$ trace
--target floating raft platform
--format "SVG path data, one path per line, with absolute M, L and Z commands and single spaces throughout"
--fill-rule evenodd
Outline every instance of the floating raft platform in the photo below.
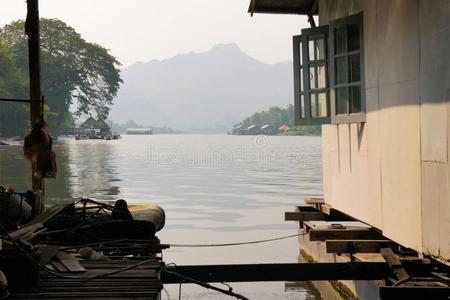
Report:
M 2 258 L 2 270 L 7 275 L 9 286 L 9 299 L 160 299 L 160 292 L 163 288 L 161 277 L 161 269 L 164 265 L 162 258 L 162 250 L 170 246 L 161 244 L 155 233 L 163 226 L 164 218 L 155 218 L 155 210 L 147 212 L 145 208 L 133 206 L 133 210 L 138 210 L 136 220 L 119 220 L 112 218 L 114 207 L 108 204 L 88 199 L 82 199 L 72 204 L 52 207 L 21 228 L 7 234 L 14 241 L 16 249 L 8 256 Z M 156 209 L 156 215 L 162 213 Z
M 64 299 L 68 298 L 87 299 L 159 299 L 159 294 L 162 289 L 162 283 L 158 274 L 161 266 L 161 261 L 155 260 L 142 265 L 138 267 L 115 274 L 89 280 L 83 279 L 90 276 L 102 274 L 113 271 L 117 269 L 131 267 L 136 264 L 140 260 L 120 260 L 102 261 L 80 260 L 80 266 L 85 269 L 85 272 L 79 273 L 80 279 L 66 279 L 54 276 L 44 271 L 40 271 L 40 282 L 32 286 L 24 287 L 10 288 L 10 299 Z

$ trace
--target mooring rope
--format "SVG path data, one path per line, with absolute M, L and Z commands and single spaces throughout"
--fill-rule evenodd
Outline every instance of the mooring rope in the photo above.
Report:
M 246 245 L 263 243 L 270 242 L 287 239 L 304 235 L 306 234 L 306 232 L 302 232 L 298 234 L 296 234 L 266 239 L 260 240 L 251 241 L 237 242 L 228 243 L 210 244 L 167 244 L 171 247 L 193 247 L 191 248 L 199 247 L 197 248 L 204 247 L 218 247 L 235 246 Z

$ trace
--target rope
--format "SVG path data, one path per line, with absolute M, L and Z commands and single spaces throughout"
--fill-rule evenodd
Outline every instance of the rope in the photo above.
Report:
M 162 267 L 161 272 L 165 272 L 169 274 L 185 280 L 191 283 L 193 283 L 203 287 L 207 289 L 211 289 L 224 294 L 243 300 L 249 300 L 249 299 L 242 295 L 233 292 L 231 287 L 227 290 L 222 289 L 204 282 L 198 280 L 178 273 L 173 271 L 170 271 Z
M 267 239 L 251 241 L 241 242 L 226 243 L 212 244 L 169 244 L 170 247 L 193 247 L 191 248 L 199 247 L 197 248 L 204 247 L 216 247 L 235 246 L 264 243 L 275 241 L 287 239 L 304 235 L 306 234 L 306 232 L 302 232 L 302 233 L 291 235 L 278 237 Z

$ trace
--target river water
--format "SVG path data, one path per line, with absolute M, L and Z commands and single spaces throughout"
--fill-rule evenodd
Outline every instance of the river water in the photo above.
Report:
M 122 139 L 110 141 L 60 139 L 56 145 L 58 168 L 58 178 L 46 180 L 46 203 L 63 203 L 84 196 L 100 199 L 125 199 L 129 203 L 151 203 L 161 205 L 166 211 L 166 226 L 158 235 L 162 243 L 177 244 L 205 244 L 249 241 L 296 234 L 298 225 L 284 221 L 284 212 L 293 210 L 294 206 L 302 203 L 305 195 L 322 195 L 321 152 L 321 139 L 317 137 L 245 136 L 211 135 L 166 135 L 136 136 L 124 135 Z M 298 239 L 293 238 L 269 243 L 229 247 L 201 248 L 172 248 L 164 252 L 165 263 L 190 264 L 280 263 L 298 261 Z M 314 293 L 306 285 L 279 282 L 275 283 L 232 283 L 235 292 L 240 293 L 251 299 L 315 299 Z M 0 146 L 0 185 L 15 187 L 19 192 L 30 187 L 30 166 L 24 161 L 21 146 Z M 182 299 L 229 299 L 229 297 L 192 285 L 182 285 Z M 178 286 L 170 285 L 162 295 L 162 299 L 178 299 Z

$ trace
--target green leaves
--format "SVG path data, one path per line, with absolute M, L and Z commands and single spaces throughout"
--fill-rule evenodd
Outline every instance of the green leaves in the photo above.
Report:
M 106 119 L 115 96 L 122 81 L 120 77 L 119 63 L 106 49 L 99 45 L 85 41 L 74 29 L 58 19 L 41 19 L 41 61 L 43 94 L 49 108 L 48 112 L 53 112 L 51 125 L 61 127 L 73 123 L 73 119 L 69 112 L 70 107 L 76 107 L 75 115 L 92 115 L 100 119 Z M 7 50 L 17 70 L 23 74 L 28 74 L 27 38 L 24 32 L 24 21 L 20 20 L 4 26 L 0 33 L 0 42 Z M 22 87 L 22 92 L 28 93 L 27 87 Z M 0 70 L 0 81 L 2 75 Z

